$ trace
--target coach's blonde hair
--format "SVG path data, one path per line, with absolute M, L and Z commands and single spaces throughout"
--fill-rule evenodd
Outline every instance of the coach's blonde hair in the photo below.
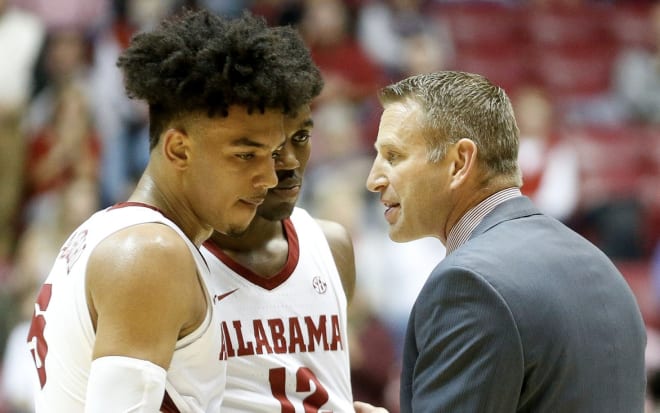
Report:
M 420 106 L 420 129 L 426 141 L 429 161 L 436 162 L 445 156 L 448 146 L 463 138 L 471 139 L 478 148 L 477 160 L 485 169 L 487 173 L 486 181 L 496 177 L 504 177 L 512 179 L 515 185 L 521 186 L 521 175 L 517 160 L 519 141 L 519 132 L 510 101 L 503 89 L 493 84 L 483 76 L 470 73 L 454 71 L 443 71 L 412 76 L 379 90 L 379 97 L 383 106 L 387 107 L 390 103 L 412 101 Z

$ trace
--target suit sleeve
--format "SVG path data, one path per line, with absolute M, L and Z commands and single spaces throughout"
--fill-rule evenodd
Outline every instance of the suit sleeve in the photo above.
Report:
M 421 292 L 413 310 L 404 363 L 408 363 L 410 377 L 404 377 L 402 385 L 409 385 L 410 406 L 413 412 L 509 413 L 515 411 L 523 382 L 524 368 L 522 349 L 520 338 L 513 316 L 507 304 L 495 288 L 476 273 L 456 267 L 440 271 L 436 269 Z

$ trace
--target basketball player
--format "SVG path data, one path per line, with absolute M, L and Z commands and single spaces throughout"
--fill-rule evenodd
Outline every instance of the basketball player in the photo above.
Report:
M 226 341 L 227 369 L 227 386 L 222 408 L 223 412 L 337 412 L 353 412 L 347 334 L 347 297 L 352 296 L 355 280 L 355 267 L 352 242 L 345 228 L 337 223 L 313 219 L 304 209 L 294 207 L 300 191 L 305 168 L 310 155 L 312 122 L 309 106 L 305 106 L 293 117 L 285 118 L 286 142 L 276 158 L 278 185 L 269 191 L 247 231 L 239 237 L 231 238 L 216 231 L 202 249 L 211 270 L 210 284 L 218 291 L 214 298 Z
M 155 31 L 137 35 L 119 60 L 129 96 L 145 100 L 149 104 L 151 157 L 145 171 L 128 201 L 98 212 L 83 224 L 67 239 L 38 297 L 28 340 L 37 369 L 41 386 L 36 399 L 36 412 L 172 412 L 219 412 L 225 383 L 226 366 L 221 325 L 214 314 L 206 264 L 198 248 L 214 229 L 227 234 L 238 234 L 246 229 L 270 187 L 277 184 L 273 157 L 285 141 L 283 126 L 284 115 L 312 98 L 308 82 L 320 76 L 301 40 L 292 29 L 269 29 L 263 20 L 247 15 L 229 21 L 204 11 L 189 12 L 158 27 Z

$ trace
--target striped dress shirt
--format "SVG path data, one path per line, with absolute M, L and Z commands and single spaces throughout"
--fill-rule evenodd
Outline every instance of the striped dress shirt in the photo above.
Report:
M 458 222 L 450 231 L 447 239 L 446 250 L 446 255 L 449 255 L 467 241 L 473 231 L 488 213 L 489 213 L 498 205 L 508 200 L 523 195 L 518 187 L 512 187 L 500 191 L 493 194 L 465 213 Z

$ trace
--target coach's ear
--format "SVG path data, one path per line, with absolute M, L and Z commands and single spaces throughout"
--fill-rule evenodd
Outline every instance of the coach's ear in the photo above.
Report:
M 477 152 L 478 152 L 476 144 L 471 139 L 463 138 L 451 146 L 448 155 L 451 156 L 451 169 L 450 188 L 455 189 L 464 183 L 472 173 L 476 164 Z
M 190 139 L 186 133 L 176 128 L 171 128 L 166 130 L 161 137 L 162 151 L 164 157 L 179 169 L 184 169 L 188 167 L 190 156 Z

